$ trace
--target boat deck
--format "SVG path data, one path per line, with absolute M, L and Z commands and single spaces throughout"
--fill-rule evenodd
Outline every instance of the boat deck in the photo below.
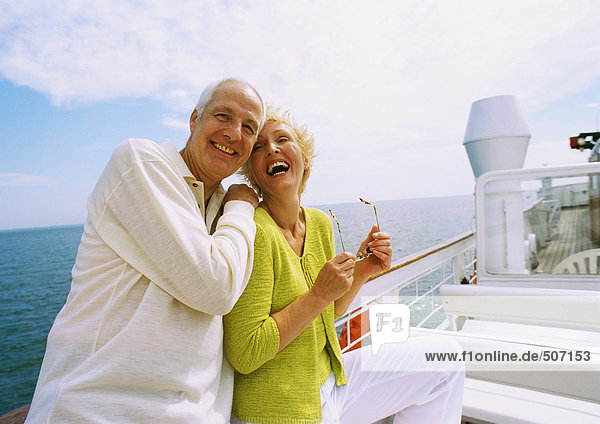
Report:
M 556 230 L 552 238 L 548 243 L 546 247 L 538 252 L 538 258 L 539 264 L 536 272 L 552 273 L 553 268 L 564 258 L 578 252 L 594 248 L 600 247 L 592 242 L 590 234 L 590 211 L 588 206 L 578 206 L 576 207 L 562 208 Z

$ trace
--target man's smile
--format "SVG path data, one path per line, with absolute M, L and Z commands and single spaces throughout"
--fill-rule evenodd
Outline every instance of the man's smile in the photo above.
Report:
M 214 146 L 219 150 L 226 153 L 231 155 L 236 154 L 236 151 L 230 148 L 223 145 L 219 144 L 215 142 L 212 142 L 213 146 Z

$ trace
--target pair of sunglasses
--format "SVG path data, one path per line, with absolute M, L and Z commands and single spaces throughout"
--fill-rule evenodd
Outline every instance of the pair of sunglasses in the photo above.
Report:
M 339 222 L 331 209 L 329 209 L 329 212 L 335 222 L 336 222 L 341 243 L 343 251 L 346 251 L 343 241 L 342 234 Z M 375 205 L 359 197 L 359 200 L 364 204 L 372 206 L 373 208 L 377 224 L 378 230 L 381 231 L 379 223 L 376 209 Z M 372 253 L 369 247 L 363 251 L 357 254 L 357 259 L 360 260 L 364 259 L 373 254 Z

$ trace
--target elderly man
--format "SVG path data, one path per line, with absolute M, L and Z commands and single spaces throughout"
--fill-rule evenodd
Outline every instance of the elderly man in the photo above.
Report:
M 222 354 L 222 315 L 228 313 L 244 289 L 251 272 L 255 229 L 253 217 L 258 201 L 255 192 L 245 185 L 234 185 L 225 193 L 220 181 L 235 172 L 248 158 L 264 120 L 264 105 L 257 91 L 245 82 L 228 78 L 206 88 L 190 118 L 191 135 L 181 153 L 168 141 L 159 146 L 150 140 L 129 139 L 117 147 L 88 201 L 88 215 L 73 271 L 70 293 L 49 334 L 47 348 L 27 422 L 112 423 L 227 423 L 229 419 L 233 381 L 232 369 Z

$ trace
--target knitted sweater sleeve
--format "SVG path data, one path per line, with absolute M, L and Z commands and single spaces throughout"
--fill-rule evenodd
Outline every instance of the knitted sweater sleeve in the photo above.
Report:
M 231 312 L 224 316 L 224 349 L 228 359 L 235 369 L 242 374 L 247 374 L 253 372 L 265 363 L 275 357 L 279 348 L 279 332 L 275 320 L 270 316 L 274 281 L 273 258 L 273 253 L 263 228 L 257 226 L 255 245 L 254 267 L 248 285 Z

